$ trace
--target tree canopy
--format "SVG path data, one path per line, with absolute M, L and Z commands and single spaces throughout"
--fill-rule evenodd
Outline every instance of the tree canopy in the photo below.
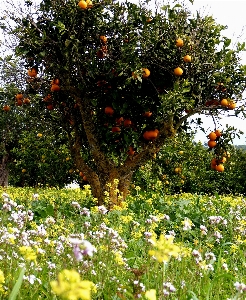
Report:
M 9 13 L 10 23 L 1 25 L 16 39 L 15 54 L 24 61 L 26 72 L 26 85 L 22 92 L 31 99 L 36 99 L 35 104 L 37 114 L 48 113 L 56 126 L 51 130 L 62 130 L 66 132 L 68 145 L 77 168 L 85 175 L 99 204 L 103 204 L 105 193 L 111 193 L 115 202 L 120 197 L 125 197 L 133 172 L 154 155 L 167 140 L 175 136 L 181 129 L 187 130 L 190 122 L 196 122 L 191 116 L 199 114 L 210 114 L 217 130 L 217 118 L 232 114 L 244 116 L 243 92 L 245 88 L 246 67 L 240 63 L 240 52 L 244 50 L 245 44 L 240 42 L 233 48 L 229 39 L 221 34 L 225 26 L 217 24 L 211 16 L 202 16 L 198 13 L 194 16 L 181 4 L 157 6 L 153 7 L 151 2 L 147 1 L 140 4 L 113 1 L 43 0 L 36 9 L 31 1 L 25 1 L 25 8 Z M 222 153 L 225 136 L 218 135 L 212 140 L 218 166 Z

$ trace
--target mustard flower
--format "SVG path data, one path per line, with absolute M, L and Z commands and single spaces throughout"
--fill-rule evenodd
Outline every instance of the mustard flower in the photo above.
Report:
M 152 238 L 155 249 L 151 250 L 149 250 L 149 255 L 150 255 L 157 259 L 158 262 L 168 262 L 172 256 L 176 258 L 178 257 L 180 252 L 180 248 L 176 245 L 173 242 L 174 237 L 172 236 L 164 236 L 162 233 L 158 241 L 156 241 L 155 237 Z
M 156 296 L 156 290 L 155 289 L 151 289 L 145 292 L 145 298 L 149 300 L 156 300 L 157 299 Z
M 20 249 L 19 250 L 21 254 L 24 258 L 25 260 L 30 261 L 36 261 L 37 256 L 35 251 L 29 246 L 22 246 L 18 248 Z
M 51 287 L 53 292 L 58 296 L 59 296 L 63 299 L 70 300 L 76 300 L 80 299 L 85 300 L 91 300 L 91 290 L 95 291 L 95 286 L 92 281 L 85 280 L 81 280 L 80 276 L 78 272 L 74 270 L 69 270 L 65 269 L 58 274 L 58 279 L 56 282 L 55 280 L 50 282 Z

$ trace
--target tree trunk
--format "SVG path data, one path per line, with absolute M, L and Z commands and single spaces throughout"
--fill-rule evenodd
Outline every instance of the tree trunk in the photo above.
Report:
M 0 186 L 4 187 L 7 186 L 8 186 L 8 178 L 9 172 L 7 167 L 8 157 L 9 157 L 6 153 L 2 158 L 2 160 L 0 166 Z

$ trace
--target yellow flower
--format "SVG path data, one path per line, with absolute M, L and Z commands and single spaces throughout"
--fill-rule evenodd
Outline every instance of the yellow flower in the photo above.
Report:
M 153 244 L 155 248 L 156 249 L 150 250 L 149 251 L 149 255 L 154 256 L 157 260 L 159 262 L 168 262 L 171 257 L 172 256 L 176 258 L 177 258 L 180 252 L 180 248 L 176 245 L 173 242 L 174 237 L 172 236 L 164 236 L 162 233 L 158 241 L 156 241 L 155 237 L 152 238 Z
M 0 270 L 0 284 L 1 284 L 5 283 L 5 279 L 4 274 L 2 270 Z
M 118 252 L 114 252 L 115 258 L 116 263 L 119 265 L 124 265 L 125 263 L 123 259 L 122 254 L 121 252 L 117 251 Z
M 72 300 L 76 300 L 80 299 L 85 300 L 91 300 L 91 290 L 96 291 L 95 285 L 91 281 L 85 280 L 81 280 L 80 276 L 78 272 L 74 270 L 69 270 L 65 269 L 58 274 L 58 279 L 56 282 L 55 280 L 50 282 L 51 287 L 53 292 L 57 295 L 61 297 L 63 299 Z
M 37 256 L 35 251 L 32 248 L 28 246 L 22 246 L 18 248 L 20 249 L 19 250 L 21 254 L 24 258 L 25 260 L 30 261 L 36 261 Z
M 147 291 L 146 290 L 145 297 L 146 299 L 151 300 L 156 300 L 156 290 L 155 289 L 151 289 Z

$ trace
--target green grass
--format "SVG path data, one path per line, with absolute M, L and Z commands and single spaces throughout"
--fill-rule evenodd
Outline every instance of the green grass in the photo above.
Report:
M 246 289 L 245 255 L 246 229 L 246 200 L 238 196 L 203 196 L 188 194 L 169 196 L 157 191 L 148 194 L 137 188 L 123 205 L 106 212 L 96 206 L 88 186 L 84 190 L 54 189 L 8 188 L 2 191 L 1 207 L 0 270 L 0 299 L 20 299 L 103 299 L 107 300 L 130 299 L 154 299 L 145 291 L 156 290 L 156 299 L 219 299 L 245 299 Z M 50 282 L 59 287 L 52 290 Z M 91 251 L 91 256 L 85 254 L 86 250 Z M 66 270 L 75 270 L 71 274 Z M 76 247 L 74 242 L 81 243 Z M 94 283 L 95 287 L 86 281 Z M 87 293 L 91 288 L 93 293 Z M 78 272 L 80 279 L 76 277 Z

